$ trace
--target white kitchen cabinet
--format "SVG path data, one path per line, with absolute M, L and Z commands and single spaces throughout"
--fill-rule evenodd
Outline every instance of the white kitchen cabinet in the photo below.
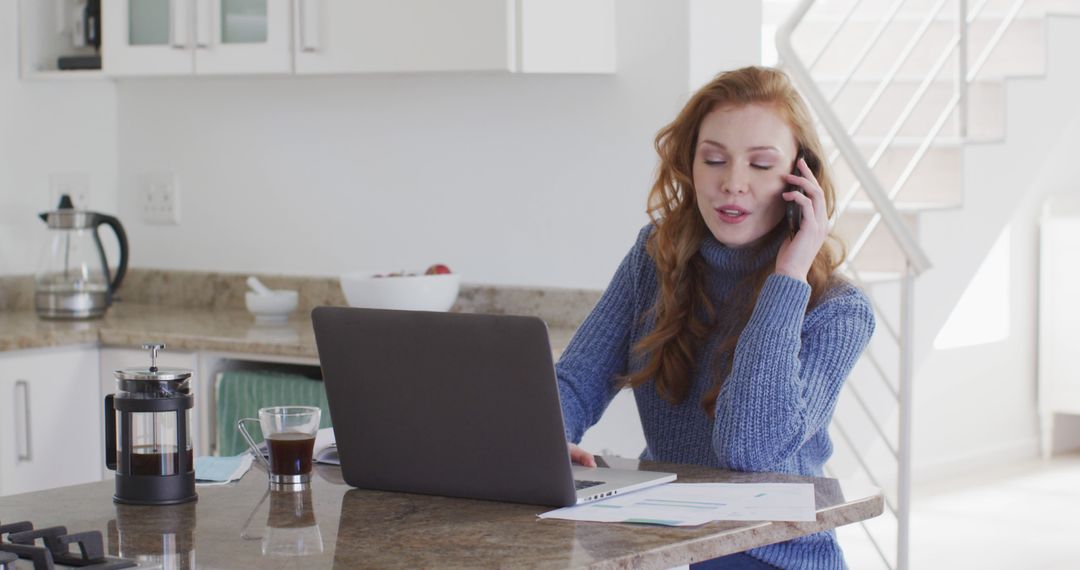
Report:
M 112 76 L 205 74 L 288 73 L 292 71 L 289 0 L 104 0 L 102 4 L 102 56 L 105 73 Z
M 98 348 L 84 346 L 28 350 L 0 353 L 0 443 L 0 495 L 15 494 L 100 480 L 103 462 L 102 447 L 103 432 L 102 415 L 103 406 L 98 381 Z
M 615 73 L 615 0 L 102 0 L 101 56 L 104 71 L 56 71 L 57 56 L 94 53 L 92 48 L 75 48 L 60 24 L 61 16 L 76 5 L 69 0 L 46 1 L 20 0 L 20 61 L 23 77 L 49 78 L 262 74 L 335 74 L 381 72 L 441 72 L 464 71 L 542 73 Z
M 616 0 L 297 0 L 294 4 L 295 72 L 299 74 L 319 74 L 381 72 L 467 71 L 583 73 L 612 73 L 615 67 L 614 18 Z
M 612 73 L 616 72 L 615 15 L 615 0 L 518 0 L 517 30 L 519 35 L 517 43 L 517 71 L 524 73 Z
M 1080 267 L 1076 262 L 1076 253 L 1080 246 L 1080 199 L 1069 196 L 1054 196 L 1044 204 L 1040 233 L 1038 349 L 1038 397 L 1041 426 L 1041 448 L 1043 457 L 1080 448 L 1080 432 L 1066 427 L 1080 425 L 1080 370 L 1076 356 L 1076 347 L 1080 342 L 1080 299 L 1075 292 L 1075 284 L 1080 277 Z

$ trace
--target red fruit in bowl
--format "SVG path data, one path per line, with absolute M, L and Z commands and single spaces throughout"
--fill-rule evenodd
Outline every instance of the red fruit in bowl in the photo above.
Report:
M 450 274 L 451 272 L 450 268 L 443 264 L 435 264 L 428 267 L 425 272 L 425 275 L 429 275 Z

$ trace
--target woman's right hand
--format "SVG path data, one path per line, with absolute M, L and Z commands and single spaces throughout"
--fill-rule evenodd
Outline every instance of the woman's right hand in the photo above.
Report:
M 592 454 L 582 449 L 576 445 L 568 442 L 567 444 L 572 462 L 587 467 L 595 467 L 597 466 L 594 458 Z

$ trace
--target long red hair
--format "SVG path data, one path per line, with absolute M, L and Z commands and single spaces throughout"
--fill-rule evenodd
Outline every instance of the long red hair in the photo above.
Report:
M 720 343 L 715 356 L 727 358 L 701 402 L 703 410 L 712 418 L 723 379 L 730 373 L 733 348 L 752 311 L 756 299 L 767 277 L 775 270 L 769 262 L 743 279 L 728 299 L 710 299 L 705 285 L 706 265 L 698 250 L 709 231 L 698 209 L 692 174 L 700 126 L 706 115 L 718 108 L 735 108 L 755 103 L 771 107 L 786 121 L 824 193 L 830 219 L 835 208 L 835 191 L 810 114 L 800 96 L 784 72 L 765 67 L 745 67 L 720 74 L 691 97 L 674 121 L 659 131 L 654 144 L 660 159 L 657 175 L 648 197 L 648 213 L 655 229 L 645 245 L 657 268 L 659 292 L 651 311 L 656 327 L 633 347 L 634 354 L 645 359 L 644 366 L 623 379 L 635 388 L 653 379 L 657 393 L 671 403 L 681 403 L 688 395 L 692 375 L 702 356 L 703 346 L 717 325 L 716 302 L 734 303 L 735 313 L 729 331 Z M 815 258 L 807 277 L 811 290 L 811 308 L 827 289 L 844 254 L 838 240 L 829 235 L 838 247 L 826 242 Z

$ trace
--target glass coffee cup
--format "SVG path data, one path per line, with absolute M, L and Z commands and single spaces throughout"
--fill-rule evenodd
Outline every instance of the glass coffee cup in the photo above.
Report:
M 237 421 L 237 427 L 256 455 L 267 467 L 270 483 L 276 485 L 306 485 L 311 479 L 313 449 L 322 411 L 318 407 L 304 406 L 274 406 L 259 409 L 258 418 L 243 418 Z M 269 454 L 269 462 L 265 457 L 245 427 L 245 422 L 258 422 Z
M 263 556 L 280 557 L 288 557 L 303 556 L 322 553 L 324 549 L 320 528 L 316 518 L 310 485 L 282 490 L 268 489 L 249 516 L 241 531 L 242 540 L 261 541 L 262 552 Z M 251 523 L 266 502 L 270 498 L 265 527 L 260 537 L 251 533 Z
M 262 553 L 266 556 L 301 556 L 323 552 L 323 544 L 319 525 L 316 521 L 310 487 L 302 491 L 294 492 L 271 491 L 270 506 L 267 518 L 265 532 L 262 539 Z

